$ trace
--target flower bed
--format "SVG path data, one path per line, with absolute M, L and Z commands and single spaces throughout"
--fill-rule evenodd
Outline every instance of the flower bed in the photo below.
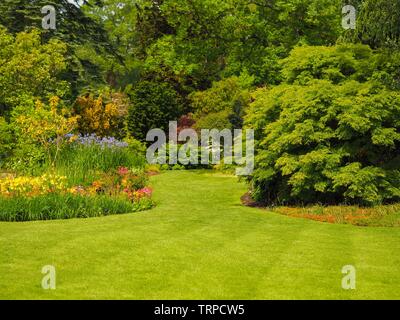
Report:
M 154 204 L 151 198 L 152 194 L 152 189 L 146 186 L 147 178 L 144 173 L 132 171 L 124 167 L 107 173 L 103 173 L 102 178 L 88 185 L 68 186 L 67 177 L 53 174 L 46 174 L 40 177 L 15 177 L 10 175 L 0 180 L 0 221 L 18 221 L 41 220 L 89 217 L 135 212 L 151 208 Z

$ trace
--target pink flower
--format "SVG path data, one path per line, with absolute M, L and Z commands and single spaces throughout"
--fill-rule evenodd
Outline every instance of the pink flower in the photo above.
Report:
M 138 191 L 138 192 L 147 196 L 151 196 L 153 191 L 151 188 L 147 187 L 143 188 L 139 190 Z
M 129 169 L 125 167 L 119 167 L 118 170 L 118 174 L 122 176 L 125 175 L 129 173 Z

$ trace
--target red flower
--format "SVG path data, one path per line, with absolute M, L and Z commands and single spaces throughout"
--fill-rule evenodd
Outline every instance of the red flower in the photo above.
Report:
M 119 167 L 117 172 L 118 172 L 119 175 L 123 176 L 128 174 L 129 173 L 129 169 L 125 167 Z
M 147 187 L 143 188 L 137 191 L 139 193 L 145 195 L 143 196 L 148 196 L 148 197 L 152 195 L 153 190 L 151 188 Z

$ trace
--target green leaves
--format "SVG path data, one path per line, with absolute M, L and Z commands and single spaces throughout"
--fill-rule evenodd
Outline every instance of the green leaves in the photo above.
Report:
M 250 102 L 250 94 L 248 88 L 253 79 L 246 76 L 241 77 L 233 77 L 227 78 L 218 82 L 214 82 L 212 88 L 204 91 L 199 91 L 195 92 L 189 96 L 191 102 L 191 106 L 194 112 L 194 118 L 197 122 L 196 127 L 199 129 L 210 129 L 215 128 L 219 129 L 232 128 L 232 129 L 241 128 L 243 123 L 242 119 L 244 110 Z
M 3 112 L 23 103 L 29 97 L 36 99 L 47 99 L 52 95 L 57 95 L 64 96 L 69 88 L 68 83 L 60 79 L 61 73 L 66 70 L 66 63 L 64 57 L 67 49 L 65 44 L 57 40 L 52 40 L 46 44 L 42 44 L 39 31 L 23 32 L 19 33 L 15 37 L 6 32 L 5 28 L 0 28 L 0 101 L 0 105 L 4 105 Z
M 282 73 L 286 82 L 304 84 L 313 79 L 325 79 L 337 83 L 350 80 L 364 80 L 372 76 L 375 56 L 372 55 L 372 51 L 369 47 L 360 45 L 344 45 L 342 46 L 327 47 L 321 46 L 310 47 L 308 46 L 296 47 L 290 54 L 288 58 L 284 59 L 281 63 L 283 68 Z
M 181 98 L 172 86 L 172 85 L 166 82 L 160 82 L 153 80 L 155 81 L 145 81 L 139 82 L 135 88 L 129 93 L 132 101 L 132 105 L 129 109 L 128 122 L 128 132 L 135 138 L 144 141 L 146 137 L 147 132 L 152 129 L 159 128 L 167 131 L 169 121 L 177 120 L 183 113 L 183 106 Z
M 306 47 L 295 49 L 293 54 L 283 62 L 289 84 L 285 84 L 269 89 L 260 89 L 252 96 L 255 100 L 251 105 L 246 117 L 246 125 L 256 130 L 258 153 L 256 157 L 256 169 L 252 180 L 255 193 L 259 200 L 308 203 L 313 202 L 335 203 L 340 202 L 350 202 L 362 204 L 369 204 L 400 199 L 400 181 L 396 178 L 400 173 L 399 151 L 400 131 L 400 93 L 386 88 L 375 81 L 339 80 L 325 77 L 327 70 L 334 68 L 343 75 L 340 62 L 342 56 L 352 57 L 354 79 L 361 79 L 359 67 L 369 61 L 374 61 L 376 57 L 371 53 L 361 55 L 356 52 L 368 52 L 357 46 L 333 47 L 318 53 L 315 47 Z M 316 55 L 321 63 L 314 64 Z M 305 73 L 309 79 L 303 82 Z M 353 78 L 347 75 L 344 79 Z

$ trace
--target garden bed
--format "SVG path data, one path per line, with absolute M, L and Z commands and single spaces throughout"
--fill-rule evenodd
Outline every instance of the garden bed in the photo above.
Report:
M 69 135 L 59 137 L 57 144 L 64 139 L 63 148 L 58 151 L 58 155 L 53 163 L 36 164 L 35 169 L 26 173 L 21 170 L 3 172 L 0 177 L 0 221 L 21 221 L 84 218 L 136 212 L 152 208 L 155 203 L 151 200 L 152 189 L 147 186 L 149 174 L 145 172 L 143 155 L 130 148 L 129 144 L 111 137 L 100 138 L 95 135 Z M 51 148 L 55 145 L 52 141 L 50 147 Z
M 258 202 L 254 201 L 248 192 L 241 197 L 242 204 L 249 207 L 261 208 L 287 216 L 297 218 L 302 218 L 322 222 L 336 224 L 349 224 L 359 226 L 384 227 L 400 227 L 400 204 L 384 205 L 369 207 L 352 206 L 348 205 L 328 206 L 324 206 L 318 205 L 305 207 L 297 206 L 299 207 L 279 206 L 270 207 Z

